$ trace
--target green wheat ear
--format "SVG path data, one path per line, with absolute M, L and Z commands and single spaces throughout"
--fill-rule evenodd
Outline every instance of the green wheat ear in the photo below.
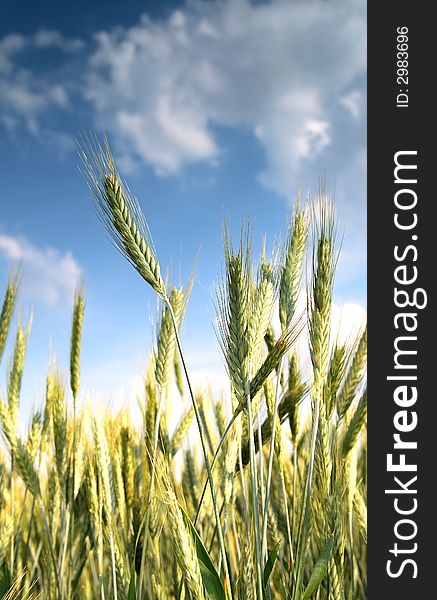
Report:
M 71 336 L 70 357 L 70 385 L 72 392 L 74 402 L 76 402 L 80 384 L 80 359 L 82 332 L 85 307 L 85 294 L 82 285 L 80 285 L 75 293 L 73 316 Z
M 32 319 L 30 318 L 26 326 L 24 328 L 19 322 L 17 328 L 12 364 L 8 378 L 8 387 L 7 391 L 8 399 L 8 404 L 14 424 L 17 425 L 21 387 L 28 341 L 30 333 L 31 323 Z
M 248 315 L 250 304 L 251 268 L 251 238 L 249 224 L 241 232 L 240 244 L 237 252 L 234 251 L 226 225 L 224 229 L 224 241 L 226 276 L 224 281 L 217 287 L 218 337 L 222 349 L 231 383 L 232 391 L 236 399 L 241 402 L 245 398 L 249 373 L 249 328 Z
M 283 333 L 289 327 L 293 319 L 296 309 L 301 282 L 303 270 L 304 259 L 307 246 L 309 225 L 309 221 L 307 210 L 297 208 L 291 217 L 288 229 L 288 235 L 284 250 L 283 266 L 281 268 L 281 275 L 279 299 L 279 312 L 281 325 Z
M 314 234 L 315 240 L 313 252 L 313 261 L 311 289 L 308 295 L 309 328 L 310 346 L 310 354 L 314 372 L 315 385 L 319 392 L 322 384 L 327 374 L 329 363 L 330 341 L 330 323 L 332 303 L 334 278 L 338 257 L 338 252 L 335 246 L 336 228 L 335 214 L 333 202 L 329 201 L 323 190 L 321 190 L 320 201 L 313 206 L 314 217 Z
M 20 273 L 16 273 L 10 275 L 0 315 L 0 364 L 2 359 L 11 323 L 16 303 L 20 277 Z
M 144 280 L 165 300 L 166 296 L 165 285 L 161 275 L 160 266 L 151 239 L 150 234 L 137 200 L 130 192 L 119 175 L 106 136 L 103 149 L 96 139 L 87 140 L 83 149 L 78 151 L 83 164 L 88 185 L 94 197 L 99 215 L 116 247 L 134 267 Z

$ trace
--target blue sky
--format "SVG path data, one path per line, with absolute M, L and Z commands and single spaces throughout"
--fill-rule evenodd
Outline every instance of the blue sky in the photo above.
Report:
M 198 257 L 197 276 L 183 334 L 190 364 L 198 382 L 217 382 L 221 373 L 220 356 L 212 327 L 214 281 L 222 267 L 221 222 L 226 215 L 237 234 L 241 215 L 252 215 L 255 240 L 265 233 L 272 242 L 282 233 L 298 188 L 317 190 L 319 178 L 326 176 L 328 189 L 336 191 L 339 228 L 344 240 L 336 288 L 337 305 L 366 306 L 366 234 L 365 95 L 366 91 L 365 4 L 364 0 L 274 0 L 266 3 L 237 0 L 182 2 L 38 2 L 5 0 L 0 6 L 0 158 L 2 182 L 0 205 L 0 280 L 5 284 L 11 266 L 21 261 L 23 273 L 20 313 L 26 315 L 33 308 L 33 324 L 23 388 L 24 410 L 41 401 L 50 348 L 67 371 L 72 298 L 76 282 L 83 277 L 88 292 L 83 351 L 83 387 L 97 398 L 130 399 L 141 387 L 141 373 L 151 346 L 157 301 L 106 240 L 76 162 L 75 141 L 82 131 L 108 132 L 120 169 L 143 206 L 163 268 L 170 264 L 173 279 L 184 282 Z M 4 368 L 0 388 L 5 389 Z

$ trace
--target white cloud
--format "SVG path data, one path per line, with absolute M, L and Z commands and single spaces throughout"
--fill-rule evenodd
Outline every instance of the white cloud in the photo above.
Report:
M 0 120 L 7 129 L 12 132 L 23 127 L 36 136 L 41 134 L 41 119 L 55 109 L 63 110 L 69 106 L 69 98 L 66 83 L 50 79 L 46 73 L 37 73 L 21 64 L 21 55 L 25 50 L 29 50 L 33 53 L 49 48 L 53 48 L 69 54 L 76 52 L 83 47 L 83 41 L 64 37 L 61 33 L 51 30 L 39 30 L 32 36 L 28 36 L 12 33 L 0 39 Z
M 39 248 L 23 237 L 16 237 L 0 234 L 0 255 L 10 263 L 17 265 L 22 265 L 23 275 L 22 287 L 24 295 L 32 301 L 52 305 L 61 302 L 71 302 L 75 288 L 81 276 L 81 268 L 70 251 L 64 253 L 52 248 Z
M 36 32 L 33 38 L 33 42 L 36 48 L 58 48 L 67 53 L 73 53 L 83 49 L 85 45 L 83 41 L 77 38 L 67 38 L 58 31 L 54 30 L 44 30 L 44 29 Z
M 142 161 L 151 165 L 158 174 L 178 173 L 184 165 L 201 160 L 211 161 L 220 157 L 220 150 L 214 135 L 214 126 L 243 127 L 252 132 L 265 150 L 268 166 L 261 175 L 262 182 L 286 196 L 296 188 L 292 178 L 303 160 L 311 161 L 338 140 L 334 114 L 340 98 L 354 118 L 362 103 L 358 95 L 347 95 L 357 78 L 364 77 L 366 63 L 365 46 L 365 6 L 362 0 L 298 0 L 292 1 L 278 0 L 254 5 L 246 0 L 225 0 L 208 2 L 193 1 L 171 15 L 167 20 L 155 21 L 145 15 L 136 26 L 98 33 L 97 48 L 90 60 L 85 95 L 94 104 L 97 123 L 110 131 L 126 164 Z
M 340 104 L 346 108 L 354 119 L 357 120 L 363 115 L 364 102 L 363 93 L 359 90 L 353 90 L 340 98 Z
M 25 128 L 36 136 L 44 132 L 54 111 L 64 111 L 80 99 L 71 91 L 80 88 L 83 96 L 93 107 L 95 125 L 109 131 L 116 146 L 122 166 L 129 169 L 146 162 L 159 176 L 177 174 L 187 165 L 201 161 L 214 164 L 220 160 L 223 149 L 219 144 L 216 127 L 239 128 L 251 133 L 265 153 L 266 167 L 257 176 L 263 184 L 288 197 L 296 190 L 296 176 L 306 178 L 306 165 L 322 173 L 334 162 L 337 184 L 364 145 L 363 120 L 359 118 L 364 112 L 364 82 L 366 67 L 366 16 L 364 0 L 275 0 L 255 4 L 247 0 L 192 0 L 165 19 L 153 19 L 145 15 L 132 27 L 119 26 L 96 34 L 94 51 L 80 39 L 64 37 L 59 31 L 42 29 L 29 36 L 13 33 L 0 40 L 0 120 L 10 132 Z M 71 75 L 68 69 L 37 72 L 27 60 L 48 48 L 70 55 L 86 50 L 77 60 L 88 61 L 82 67 L 83 81 L 78 73 Z M 82 110 L 80 102 L 75 106 L 76 112 Z
M 17 53 L 24 49 L 26 45 L 26 38 L 19 34 L 9 34 L 0 40 L 0 73 L 6 73 L 10 72 L 13 68 L 12 57 Z

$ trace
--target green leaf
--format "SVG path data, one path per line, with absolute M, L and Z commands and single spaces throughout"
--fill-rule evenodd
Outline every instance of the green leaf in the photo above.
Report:
M 191 520 L 185 511 L 182 506 L 180 506 L 186 525 L 191 534 L 195 543 L 196 551 L 199 562 L 203 583 L 210 599 L 213 600 L 227 600 L 223 584 L 212 561 Z
M 333 539 L 331 536 L 326 543 L 315 565 L 309 581 L 304 593 L 302 600 L 308 600 L 316 591 L 320 585 L 322 581 L 326 575 L 328 569 L 328 565 L 333 545 Z
M 0 568 L 0 598 L 4 597 L 12 585 L 12 583 L 8 567 L 5 561 L 4 563 Z
M 279 550 L 280 542 L 278 542 L 269 553 L 267 561 L 264 568 L 263 578 L 263 582 L 264 588 L 266 588 L 273 569 L 278 556 Z
M 131 569 L 131 574 L 127 600 L 136 600 L 136 580 L 135 563 L 133 562 Z

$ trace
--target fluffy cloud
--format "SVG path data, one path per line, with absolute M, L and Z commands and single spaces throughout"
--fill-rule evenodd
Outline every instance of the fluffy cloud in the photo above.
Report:
M 351 121 L 357 121 L 364 111 L 362 97 L 356 87 L 363 80 L 366 66 L 365 45 L 365 6 L 361 0 L 295 0 L 253 4 L 246 0 L 224 0 L 209 2 L 192 1 L 162 22 L 143 16 L 138 25 L 99 33 L 96 37 L 97 48 L 90 59 L 85 96 L 93 103 L 98 124 L 111 132 L 127 166 L 139 161 L 150 163 L 158 174 L 175 174 L 186 164 L 201 160 L 210 161 L 220 159 L 220 150 L 213 131 L 215 126 L 244 128 L 253 134 L 265 151 L 268 166 L 260 176 L 263 183 L 281 193 L 287 194 L 296 188 L 292 178 L 303 161 L 311 161 L 342 137 L 337 125 L 342 113 L 348 113 Z
M 352 90 L 345 95 L 340 98 L 340 104 L 349 111 L 351 115 L 355 120 L 359 120 L 362 115 L 364 103 L 364 99 L 363 94 L 360 90 Z
M 31 133 L 35 135 L 41 133 L 41 119 L 55 108 L 63 110 L 69 106 L 69 99 L 65 83 L 50 78 L 47 73 L 38 74 L 22 65 L 21 56 L 26 50 L 33 53 L 45 49 L 54 48 L 68 54 L 75 53 L 83 47 L 83 41 L 76 39 L 66 38 L 56 31 L 48 30 L 39 30 L 32 36 L 26 37 L 20 34 L 12 33 L 0 39 L 0 120 L 10 132 L 24 127 Z M 53 133 L 55 137 L 63 139 L 63 135 L 59 133 Z
M 346 178 L 349 170 L 356 176 L 356 160 L 364 145 L 364 82 L 366 65 L 365 38 L 365 3 L 361 0 L 276 0 L 255 4 L 247 0 L 191 0 L 164 19 L 153 19 L 145 15 L 132 27 L 119 26 L 96 34 L 94 50 L 80 40 L 67 38 L 55 30 L 41 30 L 27 37 L 13 33 L 0 40 L 0 120 L 11 132 L 23 127 L 34 134 L 51 131 L 53 136 L 63 140 L 66 132 L 50 129 L 50 119 L 54 112 L 74 107 L 76 114 L 89 118 L 82 99 L 91 103 L 94 125 L 110 132 L 125 169 L 146 163 L 160 176 L 176 174 L 187 164 L 203 161 L 214 163 L 219 161 L 223 150 L 218 141 L 217 128 L 240 129 L 248 131 L 265 153 L 266 167 L 258 175 L 260 182 L 286 197 L 296 190 L 296 176 L 307 180 L 306 168 L 322 173 L 327 169 Z M 68 69 L 38 72 L 26 61 L 47 49 L 62 52 L 65 57 L 77 54 L 86 64 L 72 73 Z M 82 90 L 82 97 L 72 97 L 71 88 Z
M 23 237 L 16 237 L 0 234 L 0 256 L 4 257 L 9 264 L 22 265 L 23 273 L 23 293 L 32 301 L 52 305 L 61 302 L 69 302 L 73 299 L 74 290 L 81 276 L 80 266 L 70 252 L 62 253 L 58 250 L 51 248 L 38 248 Z
M 67 38 L 58 31 L 54 30 L 43 30 L 36 31 L 36 33 L 33 37 L 33 43 L 36 48 L 57 48 L 68 53 L 74 53 L 84 48 L 85 44 L 82 40 L 75 38 Z

